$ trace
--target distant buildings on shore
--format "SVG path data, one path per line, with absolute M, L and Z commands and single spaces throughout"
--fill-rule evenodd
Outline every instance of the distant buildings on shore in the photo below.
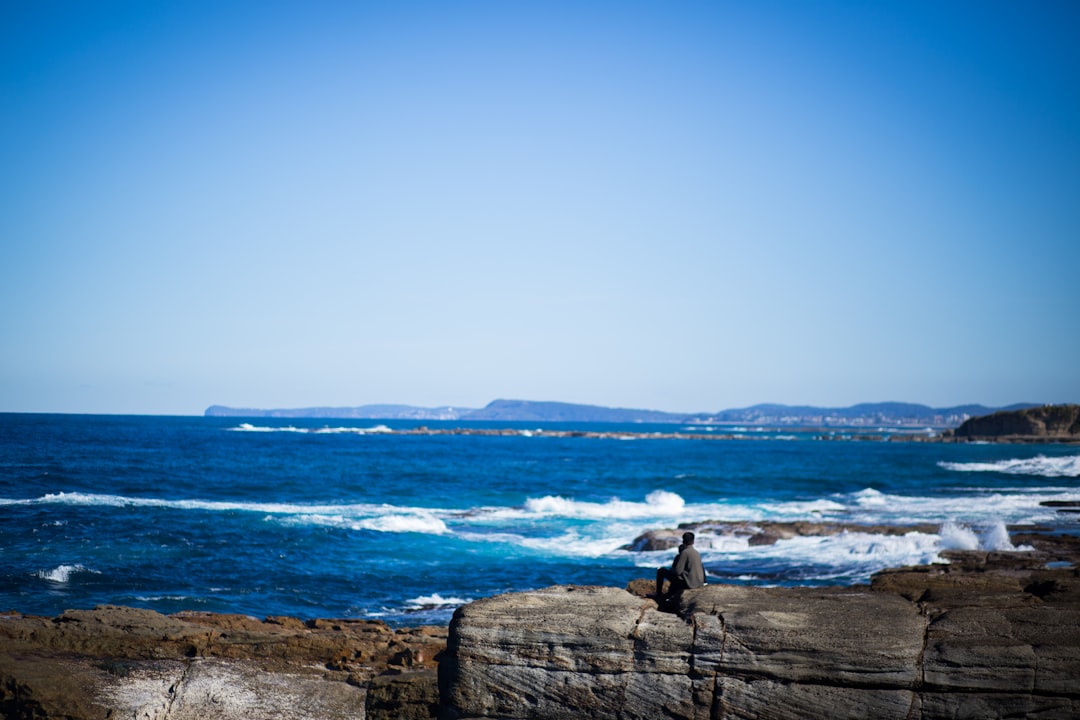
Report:
M 683 414 L 649 410 L 616 408 L 568 403 L 498 399 L 479 409 L 445 407 L 427 408 L 404 405 L 368 405 L 353 407 L 323 407 L 271 410 L 212 406 L 205 411 L 205 416 L 414 420 L 484 422 L 627 423 L 781 426 L 787 427 L 926 428 L 942 429 L 957 427 L 970 418 L 1004 410 L 1016 410 L 1037 406 L 1028 402 L 997 409 L 976 404 L 937 409 L 917 404 L 892 402 L 860 404 L 845 408 L 829 408 L 767 404 L 710 413 Z

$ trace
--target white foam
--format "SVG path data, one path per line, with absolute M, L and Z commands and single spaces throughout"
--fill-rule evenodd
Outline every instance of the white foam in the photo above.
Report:
M 382 532 L 405 533 L 444 534 L 448 532 L 448 528 L 443 521 L 432 514 L 411 514 L 387 515 L 357 521 L 352 525 L 356 529 L 364 529 Z
M 35 573 L 35 576 L 48 581 L 56 583 L 67 583 L 73 574 L 83 572 L 89 572 L 99 574 L 98 571 L 91 570 L 80 564 L 69 565 L 67 564 L 62 564 L 50 570 L 41 570 Z
M 118 507 L 147 507 L 193 511 L 226 512 L 248 512 L 264 514 L 268 518 L 294 524 L 309 524 L 340 527 L 358 530 L 371 530 L 383 532 L 412 532 L 432 534 L 446 534 L 448 529 L 438 510 L 369 504 L 337 505 L 310 505 L 291 503 L 260 503 L 198 500 L 169 500 L 158 498 L 136 498 L 124 496 L 81 493 L 57 493 L 19 502 L 34 504 L 57 504 Z
M 942 523 L 948 520 L 980 524 L 1001 520 L 1008 523 L 1029 524 L 1060 521 L 1055 509 L 1041 504 L 1047 501 L 1078 500 L 1077 491 L 1064 488 L 1034 489 L 1019 489 L 1013 492 L 964 489 L 955 495 L 909 496 L 882 493 L 872 487 L 857 492 L 810 501 L 758 505 L 762 512 L 745 519 L 798 519 L 817 518 L 868 524 Z M 740 519 L 738 508 L 734 508 L 724 519 Z
M 261 433 L 284 432 L 292 432 L 296 433 L 303 432 L 308 432 L 304 429 L 291 426 L 281 426 L 277 427 L 265 426 L 256 426 L 249 423 L 242 423 L 234 428 L 228 430 L 239 432 L 257 432 Z
M 1000 551 L 1029 551 L 1033 549 L 1029 546 L 1015 546 L 1011 541 L 1005 523 L 1000 521 L 992 522 L 983 526 L 979 529 L 950 521 L 943 524 L 939 532 L 941 549 Z
M 949 521 L 942 526 L 939 533 L 940 537 L 940 549 L 969 550 L 979 550 L 979 539 L 977 534 L 973 530 L 968 527 Z
M 1018 548 L 1012 544 L 1006 525 L 1002 522 L 997 522 L 985 528 L 980 535 L 980 547 L 985 550 L 1004 551 L 1011 551 L 1027 549 L 1032 549 L 1025 546 Z
M 72 492 L 49 493 L 36 499 L 12 501 L 27 504 L 58 504 L 92 506 L 131 507 L 155 507 L 169 509 L 234 512 L 254 512 L 274 515 L 309 514 L 381 515 L 396 512 L 431 512 L 424 508 L 407 508 L 382 504 L 352 504 L 348 505 L 219 501 L 195 499 L 177 499 L 149 498 Z
M 136 596 L 136 599 L 142 602 L 158 602 L 162 601 L 183 602 L 189 601 L 198 603 L 205 602 L 203 599 L 184 595 L 155 595 L 151 596 Z
M 463 541 L 520 547 L 548 556 L 576 558 L 625 557 L 625 553 L 622 549 L 645 530 L 637 525 L 632 528 L 623 525 L 607 526 L 591 526 L 598 534 L 588 534 L 575 529 L 569 529 L 555 536 L 527 536 L 513 532 L 483 532 L 457 531 L 454 536 Z
M 404 602 L 406 607 L 413 610 L 424 610 L 438 608 L 444 608 L 457 607 L 473 601 L 467 598 L 451 597 L 444 598 L 438 592 L 431 595 L 423 596 L 410 599 Z
M 368 428 L 344 427 L 325 427 L 311 430 L 310 432 L 317 434 L 355 434 L 359 435 L 374 434 L 391 434 L 395 431 L 385 425 L 378 425 Z
M 891 567 L 926 564 L 939 561 L 939 539 L 937 535 L 914 532 L 900 536 L 853 532 L 842 532 L 831 536 L 801 536 L 762 546 L 726 544 L 720 550 L 702 550 L 702 558 L 707 568 L 710 564 L 730 565 L 734 562 L 750 565 L 759 564 L 763 567 L 798 567 L 813 568 L 813 579 L 821 581 L 840 581 L 867 582 L 873 573 Z M 655 565 L 655 558 L 641 554 L 635 560 L 635 564 L 642 567 Z
M 810 518 L 835 515 L 847 512 L 849 507 L 838 500 L 826 499 L 819 499 L 815 500 L 786 502 L 771 504 L 764 504 L 759 507 L 766 511 L 765 517 L 776 518 Z M 761 516 L 756 519 L 763 519 Z
M 946 562 L 939 553 L 946 550 L 1025 551 L 1031 547 L 1013 545 L 1003 522 L 997 521 L 975 527 L 953 522 L 945 522 L 937 533 L 910 532 L 902 535 L 886 535 L 863 532 L 843 532 L 826 536 L 801 536 L 779 540 L 771 545 L 751 546 L 745 536 L 713 535 L 703 528 L 698 532 L 696 545 L 701 553 L 706 566 L 758 565 L 764 568 L 811 568 L 809 577 L 817 581 L 867 582 L 872 574 L 888 568 Z M 668 562 L 675 552 L 668 551 L 635 553 L 633 560 L 638 567 L 656 567 L 659 557 Z
M 1010 459 L 987 463 L 981 462 L 959 463 L 942 461 L 937 464 L 944 469 L 959 472 L 993 472 L 1018 475 L 1032 475 L 1048 477 L 1080 477 L 1080 455 L 1073 456 L 1047 457 L 1043 455 L 1039 455 L 1033 458 Z
M 647 495 L 644 503 L 614 499 L 604 503 L 571 500 L 560 496 L 547 496 L 527 499 L 524 509 L 527 513 L 535 515 L 593 519 L 616 519 L 677 517 L 684 513 L 686 505 L 682 497 L 674 493 L 663 490 L 656 490 Z
M 542 552 L 546 555 L 585 558 L 598 558 L 618 552 L 620 548 L 631 541 L 633 536 L 606 534 L 600 537 L 584 535 L 574 530 L 569 530 L 556 537 L 525 537 L 517 536 L 511 541 L 517 545 Z
M 241 423 L 240 425 L 228 430 L 237 432 L 274 433 L 339 434 L 353 434 L 357 435 L 394 433 L 395 431 L 389 427 L 382 424 L 364 428 L 344 426 L 340 427 L 303 428 L 292 426 L 258 426 L 248 423 Z
M 418 510 L 411 512 L 398 512 L 367 517 L 358 517 L 337 513 L 304 513 L 280 519 L 285 523 L 295 525 L 314 525 L 330 527 L 336 527 L 353 530 L 366 530 L 393 533 L 416 533 L 441 535 L 449 532 L 445 522 L 431 512 Z

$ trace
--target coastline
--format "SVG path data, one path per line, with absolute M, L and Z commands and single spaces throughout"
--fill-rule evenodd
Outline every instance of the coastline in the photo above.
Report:
M 948 551 L 949 564 L 892 569 L 876 574 L 870 586 L 843 588 L 759 588 L 715 584 L 684 595 L 679 615 L 660 613 L 645 595 L 652 583 L 644 577 L 625 588 L 557 587 L 485 598 L 460 608 L 450 625 L 392 629 L 378 620 L 268 618 L 192 612 L 169 615 L 119 605 L 68 611 L 52 619 L 9 612 L 0 616 L 0 710 L 9 718 L 143 717 L 164 720 L 192 717 L 370 718 L 517 717 L 507 696 L 529 704 L 529 717 L 560 718 L 571 697 L 592 697 L 587 717 L 649 717 L 650 707 L 612 709 L 616 683 L 642 683 L 640 701 L 674 703 L 676 717 L 695 718 L 716 702 L 708 688 L 726 687 L 726 702 L 743 703 L 713 717 L 745 717 L 767 700 L 778 717 L 796 717 L 814 693 L 858 699 L 857 707 L 885 716 L 899 697 L 922 708 L 914 717 L 945 717 L 956 711 L 956 702 L 1002 702 L 1065 718 L 1080 705 L 1080 691 L 1070 687 L 1080 668 L 1080 536 L 1029 530 L 1013 534 L 1013 542 L 1033 549 L 1019 552 Z M 716 621 L 725 640 L 712 649 L 709 632 Z M 740 654 L 732 655 L 736 632 L 747 632 Z M 884 680 L 878 662 L 894 667 Z M 878 678 L 869 687 L 859 673 Z
M 371 434 L 409 436 L 467 436 L 601 439 L 612 440 L 776 440 L 776 434 L 802 433 L 807 440 L 828 441 L 903 442 L 963 444 L 967 443 L 1036 444 L 1072 445 L 1080 443 L 1080 436 L 1068 437 L 1029 435 L 984 436 L 961 437 L 949 434 L 947 428 L 930 434 L 923 428 L 894 428 L 892 432 L 867 432 L 852 428 L 830 427 L 768 427 L 759 432 L 696 432 L 565 430 L 537 428 L 472 428 L 468 427 L 434 428 L 422 425 L 417 427 L 394 429 L 384 426 L 355 431 L 359 434 Z M 298 431 L 316 434 L 327 432 L 325 428 L 312 428 Z

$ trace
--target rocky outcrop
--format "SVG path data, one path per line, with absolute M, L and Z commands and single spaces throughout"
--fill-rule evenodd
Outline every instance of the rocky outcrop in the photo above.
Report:
M 11 613 L 0 615 L 0 717 L 16 720 L 128 718 L 167 720 L 219 718 L 459 720 L 550 718 L 723 720 L 729 718 L 1072 718 L 1080 715 L 1080 536 L 1048 536 L 1033 529 L 1012 535 L 1012 542 L 1035 549 L 1023 552 L 949 552 L 949 563 L 881 572 L 866 586 L 850 588 L 761 588 L 716 584 L 684 593 L 676 613 L 661 612 L 647 596 L 651 580 L 631 582 L 630 589 L 562 586 L 480 600 L 458 609 L 450 628 L 391 629 L 382 623 L 356 620 L 300 620 L 192 613 L 165 616 L 146 610 L 107 606 L 44 618 Z
M 771 521 L 729 521 L 710 520 L 680 524 L 677 529 L 658 529 L 645 532 L 620 549 L 636 552 L 668 550 L 677 547 L 682 541 L 682 534 L 688 530 L 699 534 L 698 543 L 700 547 L 708 548 L 716 537 L 729 537 L 745 539 L 750 546 L 772 545 L 781 540 L 787 540 L 797 537 L 818 537 L 835 535 L 845 532 L 855 532 L 882 535 L 904 535 L 911 532 L 936 533 L 941 526 L 934 524 L 891 525 L 869 525 L 852 523 L 796 521 L 787 522 Z
M 102 605 L 92 610 L 74 610 L 52 619 L 10 613 L 0 616 L 0 716 L 13 719 L 46 718 L 133 718 L 153 720 L 280 718 L 337 720 L 370 718 L 429 717 L 438 699 L 434 673 L 435 659 L 445 646 L 446 628 L 421 628 L 398 632 L 379 622 L 351 620 L 318 620 L 305 623 L 293 618 L 271 618 L 261 621 L 245 616 L 196 613 L 165 616 L 149 610 Z M 426 715 L 409 715 L 419 705 Z
M 643 718 L 834 718 L 1077 717 L 1080 704 L 1080 575 L 1070 560 L 1075 547 L 1057 553 L 953 553 L 954 563 L 879 573 L 870 587 L 811 589 L 713 585 L 684 593 L 678 615 L 660 612 L 652 600 L 615 588 L 561 586 L 485 599 L 459 609 L 452 622 L 448 650 L 440 666 L 441 695 L 446 718 Z
M 964 440 L 992 440 L 1010 442 L 1080 442 L 1080 405 L 1047 405 L 1013 411 L 1004 411 L 968 419 L 957 428 L 944 434 L 945 438 Z

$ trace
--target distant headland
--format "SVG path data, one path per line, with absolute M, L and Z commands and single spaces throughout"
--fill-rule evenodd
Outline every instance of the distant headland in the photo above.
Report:
M 490 421 L 525 422 L 688 424 L 693 425 L 740 425 L 889 428 L 908 427 L 943 429 L 956 428 L 969 419 L 994 413 L 1019 411 L 1042 406 L 1034 403 L 1021 403 L 999 408 L 974 404 L 943 408 L 933 408 L 925 405 L 899 402 L 864 403 L 843 408 L 758 404 L 746 408 L 696 413 L 673 413 L 653 410 L 617 408 L 572 403 L 503 399 L 497 399 L 482 408 L 439 407 L 429 408 L 406 405 L 380 404 L 349 407 L 315 407 L 292 409 L 269 409 L 235 408 L 217 405 L 207 408 L 205 415 L 209 417 L 270 417 L 281 418 L 433 420 L 477 422 Z
M 1001 411 L 968 419 L 954 430 L 948 430 L 943 434 L 945 438 L 972 441 L 1029 442 L 1055 441 L 1060 442 L 1080 442 L 1080 405 L 1066 404 L 1033 407 L 1010 411 Z

